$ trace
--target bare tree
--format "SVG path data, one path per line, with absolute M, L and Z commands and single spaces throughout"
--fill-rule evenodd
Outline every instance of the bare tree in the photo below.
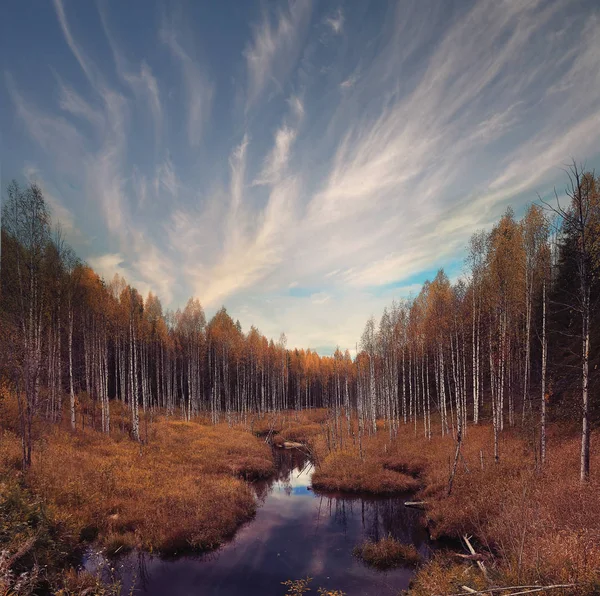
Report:
M 7 275 L 6 266 L 10 263 L 14 277 L 13 299 L 9 305 L 3 305 L 12 316 L 15 327 L 19 329 L 22 346 L 21 374 L 22 384 L 18 386 L 18 392 L 25 391 L 22 416 L 25 447 L 24 462 L 26 466 L 30 466 L 32 445 L 31 434 L 32 422 L 39 406 L 39 395 L 42 367 L 42 349 L 44 334 L 46 299 L 46 291 L 43 281 L 43 274 L 50 237 L 50 216 L 40 188 L 34 184 L 22 190 L 14 181 L 8 188 L 8 199 L 3 209 L 2 229 L 11 240 L 10 247 L 10 254 L 3 254 L 4 268 L 3 275 Z
M 580 477 L 583 482 L 589 479 L 590 469 L 589 380 L 590 324 L 591 307 L 590 300 L 592 281 L 596 271 L 594 260 L 594 238 L 600 219 L 600 198 L 594 173 L 584 172 L 582 167 L 573 162 L 568 171 L 569 184 L 565 191 L 570 203 L 564 208 L 560 203 L 558 195 L 555 190 L 556 206 L 542 200 L 543 204 L 561 219 L 562 233 L 573 241 L 572 261 L 577 275 L 579 287 L 570 306 L 581 315 L 581 380 L 582 402 L 582 423 Z

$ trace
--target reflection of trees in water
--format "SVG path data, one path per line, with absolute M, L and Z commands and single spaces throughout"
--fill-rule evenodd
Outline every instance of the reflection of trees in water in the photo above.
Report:
M 143 551 L 138 551 L 137 555 L 138 571 L 139 582 L 142 588 L 146 591 L 149 585 L 150 581 L 150 573 L 149 573 L 146 555 Z
M 360 519 L 360 525 L 366 537 L 376 541 L 390 535 L 403 543 L 420 545 L 427 539 L 420 521 L 421 512 L 405 507 L 403 499 L 390 497 L 378 499 L 368 498 L 323 495 L 324 501 L 320 509 L 327 512 L 337 525 L 341 526 L 345 535 L 348 531 L 349 523 L 355 519 Z
M 274 457 L 277 470 L 275 479 L 279 481 L 287 482 L 295 471 L 300 471 L 304 469 L 308 461 L 307 456 L 301 451 L 297 449 L 286 450 L 284 449 L 274 449 Z
M 102 580 L 108 582 L 118 580 L 121 584 L 121 594 L 152 593 L 152 575 L 157 571 L 159 566 L 184 561 L 194 562 L 207 561 L 215 561 L 221 556 L 221 549 L 209 552 L 182 556 L 162 556 L 137 550 L 118 558 L 118 564 L 112 563 L 106 566 L 114 571 L 110 575 L 104 574 Z
M 316 522 L 318 527 L 322 515 L 327 515 L 337 526 L 342 528 L 344 535 L 348 534 L 350 522 L 360 518 L 360 526 L 365 537 L 375 541 L 390 535 L 404 543 L 419 546 L 427 541 L 425 532 L 420 522 L 422 512 L 404 506 L 404 500 L 396 497 L 362 497 L 337 494 L 319 493 L 321 497 L 318 509 Z M 297 449 L 287 450 L 273 448 L 273 455 L 276 467 L 276 475 L 265 481 L 253 483 L 259 501 L 264 502 L 276 482 L 280 483 L 288 496 L 292 493 L 292 477 L 306 471 L 308 466 L 312 465 L 307 455 Z
M 341 553 L 350 553 L 350 546 L 365 539 L 378 540 L 390 535 L 406 544 L 414 544 L 426 557 L 429 549 L 425 531 L 420 522 L 422 512 L 404 507 L 404 500 L 399 498 L 376 498 L 317 492 L 312 503 L 316 509 L 310 510 L 311 499 L 305 495 L 298 514 L 301 521 L 306 514 L 315 516 L 307 521 L 315 532 L 306 533 L 302 560 L 312 554 L 327 559 L 325 567 L 350 564 Z M 312 470 L 312 462 L 299 450 L 274 450 L 273 454 L 277 471 L 271 479 L 252 483 L 259 501 L 264 502 L 277 483 L 280 489 L 289 495 L 293 492 L 294 481 L 301 475 L 308 479 Z M 153 593 L 152 582 L 162 575 L 162 566 L 171 562 L 151 554 L 135 551 L 119 559 L 117 574 L 122 581 L 122 594 L 129 594 L 132 586 L 138 593 Z M 179 564 L 184 575 L 188 566 L 196 564 L 200 561 L 214 561 L 227 552 L 219 550 L 201 555 L 183 557 Z M 289 537 L 289 527 L 284 524 L 264 539 L 274 544 L 285 544 Z M 316 545 L 325 540 L 332 544 L 340 544 L 331 541 L 342 533 L 346 544 L 342 549 L 336 547 L 324 553 Z M 253 560 L 259 571 L 266 563 Z M 175 570 L 174 577 L 179 575 Z
M 253 487 L 259 502 L 263 503 L 276 482 L 281 483 L 287 496 L 292 493 L 292 478 L 294 474 L 298 474 L 305 470 L 310 463 L 309 458 L 303 453 L 297 449 L 285 450 L 286 449 L 273 448 L 273 455 L 276 471 L 274 475 L 267 479 L 254 482 Z

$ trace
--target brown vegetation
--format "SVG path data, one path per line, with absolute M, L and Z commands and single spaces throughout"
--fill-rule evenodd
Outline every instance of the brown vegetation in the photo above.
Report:
M 405 545 L 390 536 L 375 542 L 369 540 L 357 546 L 353 549 L 353 554 L 360 559 L 366 564 L 381 570 L 385 570 L 404 565 L 415 565 L 419 562 L 421 558 L 416 548 L 412 545 Z
M 260 415 L 255 413 L 249 417 L 248 424 L 253 433 L 261 437 L 270 437 L 273 443 L 282 442 L 286 440 L 309 444 L 326 432 L 330 414 L 327 409 L 310 409 L 293 412 L 279 412 Z
M 410 596 L 430 596 L 434 594 L 457 594 L 466 593 L 462 586 L 467 586 L 473 590 L 483 590 L 488 583 L 476 566 L 457 564 L 455 559 L 446 554 L 440 553 L 420 568 L 411 583 L 409 592 Z
M 577 465 L 580 438 L 565 427 L 554 426 L 548 436 L 549 449 L 542 469 L 531 436 L 513 428 L 501 435 L 499 463 L 493 460 L 493 428 L 484 424 L 469 426 L 464 438 L 451 496 L 446 495 L 456 445 L 451 436 L 441 437 L 434 423 L 433 439 L 414 435 L 414 426 L 401 426 L 395 439 L 381 423 L 376 434 L 363 436 L 359 446 L 355 431 L 334 440 L 343 448 L 332 449 L 332 420 L 323 409 L 278 415 L 277 425 L 258 417 L 247 424 L 255 430 L 262 424 L 278 430 L 283 438 L 304 438 L 320 464 L 312 480 L 315 488 L 385 494 L 420 489 L 414 498 L 426 501 L 426 517 L 432 536 L 454 538 L 457 548 L 464 533 L 472 536 L 476 549 L 485 556 L 491 584 L 508 585 L 561 583 L 578 585 L 569 594 L 592 593 L 598 579 L 600 566 L 600 480 L 595 472 L 586 484 L 580 483 Z M 131 442 L 127 435 L 115 430 L 110 438 L 89 429 L 73 433 L 62 428 L 36 429 L 37 441 L 31 468 L 22 477 L 19 441 L 14 433 L 5 429 L 0 446 L 1 477 L 26 480 L 34 502 L 43 503 L 43 513 L 73 545 L 83 539 L 97 539 L 114 552 L 133 547 L 173 552 L 193 548 L 213 548 L 254 512 L 255 500 L 244 479 L 268 475 L 274 470 L 268 445 L 240 427 L 198 422 L 182 422 L 158 416 L 148 426 L 146 445 Z M 490 585 L 473 562 L 440 553 L 419 569 L 411 589 L 415 595 L 460 592 L 462 584 L 477 589 Z M 24 532 L 10 547 L 12 553 L 25 545 L 31 533 Z M 10 403 L 4 403 L 2 427 L 11 428 L 6 418 L 11 409 Z M 382 545 L 368 547 L 366 557 L 378 552 Z M 594 455 L 592 470 L 600 469 L 599 457 Z M 3 484 L 4 494 L 19 484 Z M 118 429 L 119 411 L 115 403 L 114 420 Z
M 382 462 L 377 460 L 362 460 L 353 454 L 346 452 L 334 452 L 325 458 L 321 466 L 313 475 L 312 484 L 317 489 L 324 490 L 350 492 L 361 492 L 375 494 L 392 494 L 409 492 L 419 487 L 419 482 L 411 476 L 385 468 Z
M 313 578 L 307 577 L 299 580 L 288 580 L 281 583 L 288 588 L 285 596 L 301 596 L 307 592 L 311 591 L 310 584 Z M 339 590 L 332 590 L 320 587 L 316 590 L 319 596 L 346 596 L 345 593 Z
M 358 445 L 348 445 L 341 451 L 327 452 L 323 438 L 316 442 L 323 463 L 312 479 L 314 486 L 342 490 L 365 490 L 376 493 L 392 492 L 389 473 L 423 485 L 414 498 L 426 502 L 426 520 L 433 538 L 453 538 L 458 548 L 463 535 L 472 536 L 477 549 L 486 557 L 491 582 L 495 585 L 548 584 L 577 584 L 576 588 L 563 590 L 565 594 L 592 594 L 600 577 L 600 477 L 595 472 L 588 483 L 581 484 L 577 464 L 581 438 L 567 427 L 554 426 L 548 436 L 549 449 L 543 469 L 532 437 L 520 430 L 505 430 L 501 437 L 499 462 L 495 463 L 493 429 L 488 424 L 470 425 L 463 441 L 451 496 L 446 496 L 456 445 L 451 436 L 443 437 L 435 427 L 432 440 L 416 435 L 412 426 L 401 426 L 394 440 L 383 427 L 374 435 L 363 437 L 361 460 Z M 412 591 L 416 595 L 457 593 L 465 583 L 474 589 L 489 585 L 473 562 L 458 562 L 456 558 L 439 554 L 418 571 Z M 600 469 L 600 457 L 593 455 L 592 470 Z
M 135 546 L 170 552 L 192 549 L 210 549 L 217 546 L 236 529 L 238 524 L 254 514 L 255 502 L 251 491 L 240 477 L 260 477 L 274 472 L 268 449 L 247 433 L 220 425 L 215 426 L 160 419 L 153 424 L 151 442 L 142 448 L 126 440 L 109 440 L 93 432 L 73 434 L 56 429 L 49 438 L 47 446 L 37 454 L 31 474 L 31 486 L 52 505 L 55 518 L 75 533 L 94 534 L 112 550 Z
M 51 540 L 37 529 L 43 527 L 48 536 L 60 535 L 63 550 L 69 550 L 88 540 L 96 540 L 107 547 L 108 552 L 118 552 L 134 547 L 171 553 L 194 549 L 213 549 L 229 537 L 242 522 L 254 514 L 257 500 L 245 480 L 268 476 L 275 472 L 270 448 L 247 431 L 222 424 L 178 421 L 158 416 L 148 427 L 148 443 L 143 445 L 131 441 L 127 435 L 114 431 L 111 438 L 90 429 L 71 431 L 57 425 L 36 429 L 37 442 L 31 466 L 24 474 L 21 470 L 20 441 L 11 430 L 4 430 L 0 442 L 0 506 L 3 523 L 0 549 L 13 554 L 25 549 L 20 558 L 35 550 L 38 558 L 43 541 Z M 8 398 L 0 411 L 3 429 L 10 429 L 11 402 Z M 57 558 L 48 556 L 42 559 L 45 564 L 58 564 Z M 118 420 L 118 407 L 114 407 L 113 419 Z M 31 569 L 31 565 L 22 565 L 23 569 Z M 44 552 L 51 552 L 50 544 Z

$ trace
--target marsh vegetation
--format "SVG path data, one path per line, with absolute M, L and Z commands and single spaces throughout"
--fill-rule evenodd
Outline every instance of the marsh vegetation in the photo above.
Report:
M 533 204 L 519 221 L 509 209 L 491 230 L 472 236 L 464 276 L 453 285 L 442 270 L 413 299 L 392 303 L 378 322 L 368 320 L 355 358 L 338 349 L 331 357 L 287 347 L 285 335 L 271 342 L 252 326 L 248 332 L 222 308 L 208 322 L 198 299 L 191 299 L 183 310 L 164 311 L 156 295 L 142 296 L 119 276 L 107 282 L 77 258 L 53 225 L 40 187 L 10 185 L 2 219 L 1 387 L 0 580 L 4 593 L 104 591 L 114 588 L 76 569 L 82 552 L 92 543 L 106 554 L 145 553 L 168 555 L 219 552 L 245 523 L 269 508 L 270 489 L 261 494 L 260 483 L 277 473 L 272 451 L 299 443 L 311 466 L 311 504 L 321 497 L 315 491 L 333 491 L 337 504 L 408 492 L 432 538 L 447 541 L 415 569 L 412 594 L 451 593 L 493 587 L 503 595 L 502 586 L 536 586 L 537 593 L 585 594 L 597 591 L 600 562 L 599 456 L 592 447 L 600 412 L 596 398 L 598 385 L 600 208 L 597 178 L 573 165 L 566 190 L 568 205 Z M 353 566 L 352 548 L 373 561 L 394 549 L 386 534 L 356 537 L 355 544 L 344 544 L 344 565 Z M 317 573 L 296 559 L 289 569 L 290 580 Z M 279 478 L 274 487 L 290 486 Z

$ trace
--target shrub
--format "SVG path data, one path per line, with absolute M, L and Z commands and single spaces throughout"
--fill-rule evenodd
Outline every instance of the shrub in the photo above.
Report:
M 353 549 L 353 554 L 369 566 L 382 570 L 390 569 L 402 565 L 416 565 L 421 559 L 420 555 L 413 545 L 405 545 L 390 536 L 375 542 L 371 541 L 367 541 Z

